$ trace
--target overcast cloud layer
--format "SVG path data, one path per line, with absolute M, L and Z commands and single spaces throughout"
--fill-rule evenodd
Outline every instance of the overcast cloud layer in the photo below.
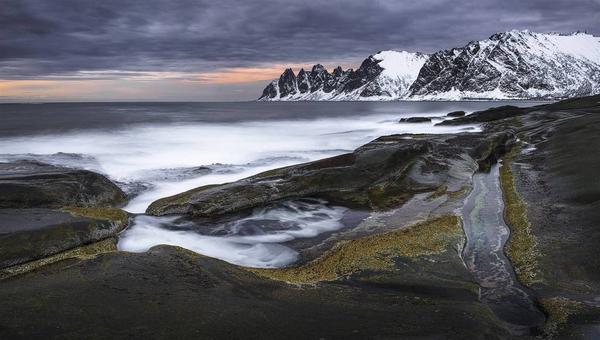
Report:
M 236 67 L 263 67 L 276 64 L 299 64 L 311 61 L 359 61 L 368 55 L 384 49 L 397 49 L 428 52 L 464 45 L 470 40 L 483 39 L 496 32 L 514 29 L 528 29 L 541 32 L 554 31 L 567 32 L 581 30 L 600 36 L 600 0 L 471 0 L 369 1 L 361 0 L 339 1 L 286 1 L 276 0 L 260 1 L 238 0 L 200 1 L 44 0 L 3 0 L 0 15 L 0 79 L 35 79 L 71 76 L 86 77 L 81 71 L 103 71 L 92 76 L 117 79 L 138 71 L 195 73 L 210 72 Z

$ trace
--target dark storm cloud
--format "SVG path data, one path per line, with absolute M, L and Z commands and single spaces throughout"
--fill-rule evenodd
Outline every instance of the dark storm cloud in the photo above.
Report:
M 296 63 L 311 60 L 337 60 L 363 57 L 384 48 L 429 51 L 463 45 L 470 40 L 482 39 L 496 32 L 515 28 L 542 31 L 567 31 L 584 30 L 596 34 L 600 34 L 600 2 L 596 0 L 514 0 L 494 1 L 488 0 L 356 1 L 250 1 L 246 0 L 194 1 L 129 1 L 41 0 L 3 0 L 0 5 L 0 78 L 30 78 L 71 74 L 81 71 L 107 70 L 203 72 L 220 68 L 252 66 L 271 63 Z

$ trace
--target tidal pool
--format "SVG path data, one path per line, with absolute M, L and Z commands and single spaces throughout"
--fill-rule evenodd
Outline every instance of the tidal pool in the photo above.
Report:
M 473 189 L 467 198 L 462 211 L 464 231 L 467 237 L 467 242 L 463 252 L 463 260 L 481 287 L 481 300 L 488 304 L 497 316 L 507 324 L 517 334 L 527 334 L 531 328 L 541 325 L 544 321 L 545 317 L 537 308 L 529 295 L 529 291 L 518 282 L 511 263 L 504 254 L 504 246 L 510 235 L 510 230 L 503 219 L 504 205 L 499 179 L 499 165 L 494 165 L 489 173 L 478 172 L 473 177 Z

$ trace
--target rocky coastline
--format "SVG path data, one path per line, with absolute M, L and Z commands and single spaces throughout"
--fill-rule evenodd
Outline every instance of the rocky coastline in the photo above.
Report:
M 292 199 L 317 198 L 361 212 L 361 218 L 338 231 L 289 245 L 300 253 L 300 260 L 290 267 L 273 269 L 244 268 L 173 246 L 159 245 L 142 254 L 117 251 L 115 239 L 129 224 L 130 214 L 120 209 L 128 198 L 115 184 L 101 174 L 26 161 L 0 163 L 0 302 L 0 339 L 100 338 L 168 338 L 255 339 L 307 338 L 350 339 L 416 337 L 475 339 L 590 337 L 597 335 L 600 321 L 600 289 L 599 262 L 600 182 L 597 174 L 600 167 L 600 95 L 526 108 L 504 106 L 467 114 L 461 111 L 449 113 L 442 125 L 482 124 L 484 131 L 453 134 L 406 134 L 382 136 L 348 154 L 273 170 L 235 182 L 201 187 L 153 202 L 145 213 L 154 216 L 176 216 L 193 222 L 233 219 L 259 207 Z M 505 221 L 512 233 L 504 249 L 520 283 L 524 285 L 546 319 L 539 325 L 519 328 L 498 316 L 480 296 L 481 285 L 463 260 L 462 251 L 468 240 L 462 228 L 461 208 L 473 187 L 472 176 L 485 171 L 499 162 Z

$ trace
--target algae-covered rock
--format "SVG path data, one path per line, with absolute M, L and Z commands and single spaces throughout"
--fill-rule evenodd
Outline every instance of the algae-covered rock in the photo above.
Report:
M 397 266 L 397 261 L 407 261 L 408 259 L 442 254 L 449 251 L 445 258 L 445 262 L 454 261 L 459 267 L 463 267 L 460 257 L 460 251 L 464 242 L 464 235 L 458 216 L 444 216 L 386 233 L 368 236 L 338 243 L 335 247 L 316 259 L 300 266 L 278 269 L 253 269 L 255 273 L 267 277 L 292 283 L 305 284 L 344 278 L 361 271 L 394 271 L 402 269 L 405 265 Z M 462 274 L 468 277 L 465 270 Z
M 62 167 L 31 161 L 17 161 L 8 163 L 0 163 L 0 208 L 59 208 L 63 206 L 98 207 L 105 207 L 118 206 L 124 203 L 126 198 L 122 190 L 104 176 L 87 170 L 79 170 Z

